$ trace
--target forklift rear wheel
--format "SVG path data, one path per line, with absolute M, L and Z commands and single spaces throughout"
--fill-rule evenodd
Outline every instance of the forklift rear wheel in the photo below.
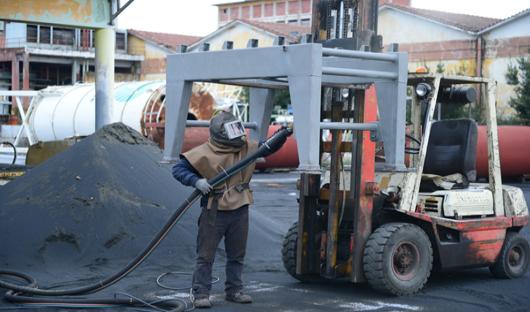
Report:
M 507 232 L 503 246 L 496 262 L 490 266 L 490 270 L 493 275 L 498 278 L 510 279 L 522 277 L 527 272 L 530 259 L 530 248 L 529 243 L 521 234 L 514 232 Z
M 405 223 L 390 223 L 383 225 L 375 230 L 369 237 L 364 249 L 363 262 L 365 277 L 372 288 L 379 291 L 396 295 L 410 295 L 415 293 L 421 289 L 427 281 L 431 273 L 433 258 L 433 253 L 431 243 L 425 232 L 419 227 L 413 224 Z
M 297 244 L 298 236 L 298 222 L 295 222 L 290 228 L 284 238 L 282 248 L 282 258 L 284 266 L 287 272 L 293 277 L 298 280 L 302 282 L 313 282 L 319 280 L 319 277 L 316 275 L 300 275 L 296 273 Z

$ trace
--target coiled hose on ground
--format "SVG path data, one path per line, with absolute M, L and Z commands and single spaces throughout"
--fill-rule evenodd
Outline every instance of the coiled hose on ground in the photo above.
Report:
M 145 301 L 132 297 L 122 298 L 64 298 L 64 296 L 76 296 L 92 294 L 100 291 L 116 283 L 133 271 L 153 252 L 184 214 L 201 195 L 200 191 L 194 190 L 184 201 L 172 215 L 166 223 L 144 250 L 124 267 L 117 272 L 96 283 L 69 289 L 42 289 L 38 288 L 35 280 L 30 276 L 23 273 L 6 270 L 0 270 L 0 275 L 11 276 L 26 282 L 26 286 L 0 280 L 0 288 L 8 289 L 5 299 L 13 303 L 46 304 L 75 304 L 88 306 L 93 305 L 135 305 L 145 306 Z M 249 165 L 258 158 L 267 156 L 277 151 L 292 133 L 290 128 L 281 128 L 255 151 L 238 163 L 208 181 L 210 185 L 215 186 L 223 182 Z M 173 311 L 183 311 L 185 307 L 182 302 L 174 300 L 160 301 L 157 305 L 169 308 Z

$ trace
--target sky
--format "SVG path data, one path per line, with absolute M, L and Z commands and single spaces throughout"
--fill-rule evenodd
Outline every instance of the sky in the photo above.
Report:
M 204 36 L 214 31 L 217 27 L 217 8 L 212 4 L 237 1 L 209 0 L 136 0 L 119 16 L 118 27 L 122 28 L 191 35 Z M 517 13 L 530 7 L 530 0 L 412 0 L 412 7 L 483 16 L 499 18 L 504 18 Z

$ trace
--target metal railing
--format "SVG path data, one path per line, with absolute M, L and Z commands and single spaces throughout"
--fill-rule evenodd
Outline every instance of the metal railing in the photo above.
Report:
M 38 42 L 28 41 L 26 37 L 8 37 L 10 38 L 5 37 L 3 41 L 4 42 L 3 46 L 1 45 L 2 41 L 0 38 L 0 48 L 18 48 L 29 47 L 41 49 L 47 49 L 67 51 L 87 51 L 94 52 L 96 47 L 85 47 L 75 42 L 71 44 L 49 43 Z M 125 49 L 121 49 L 115 48 L 115 51 L 120 52 L 127 52 L 127 45 Z

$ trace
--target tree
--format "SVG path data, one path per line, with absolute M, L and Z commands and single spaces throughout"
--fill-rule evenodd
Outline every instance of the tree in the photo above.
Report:
M 440 61 L 436 66 L 436 73 L 437 73 L 441 74 L 445 72 L 445 65 Z
M 509 64 L 505 76 L 509 85 L 515 86 L 514 90 L 515 96 L 510 98 L 509 105 L 517 111 L 519 120 L 526 125 L 530 125 L 530 57 L 521 57 L 517 59 L 516 64 Z

